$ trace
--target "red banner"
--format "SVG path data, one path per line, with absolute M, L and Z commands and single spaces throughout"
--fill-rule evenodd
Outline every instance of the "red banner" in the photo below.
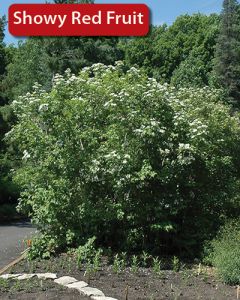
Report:
M 142 4 L 12 4 L 9 9 L 9 32 L 15 36 L 102 36 L 143 36 L 147 34 L 149 30 L 150 15 L 148 6 Z

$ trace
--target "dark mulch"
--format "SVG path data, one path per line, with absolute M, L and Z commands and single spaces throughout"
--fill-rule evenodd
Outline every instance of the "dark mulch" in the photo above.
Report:
M 201 275 L 198 276 L 196 271 L 192 268 L 185 268 L 179 272 L 175 272 L 171 270 L 164 270 L 158 275 L 153 273 L 151 269 L 140 268 L 137 273 L 133 273 L 131 269 L 127 268 L 119 274 L 114 273 L 112 267 L 107 264 L 106 259 L 103 263 L 101 269 L 97 273 L 90 276 L 85 274 L 85 267 L 79 270 L 76 263 L 76 258 L 64 255 L 62 256 L 49 259 L 51 260 L 29 262 L 23 261 L 11 270 L 13 273 L 52 272 L 56 272 L 58 276 L 67 275 L 73 276 L 77 279 L 87 281 L 92 286 L 100 289 L 108 296 L 114 297 L 120 300 L 174 300 L 191 300 L 195 299 L 214 300 L 229 300 L 236 299 L 236 287 L 226 286 L 214 277 L 210 269 L 203 270 Z M 44 298 L 34 298 L 33 294 L 29 292 L 25 293 L 25 298 L 6 298 L 6 293 L 0 293 L 0 299 L 67 299 L 75 299 L 76 292 L 72 291 L 60 291 L 56 288 L 49 287 L 48 291 L 39 296 Z M 66 293 L 62 297 L 60 293 Z
M 79 292 L 66 290 L 67 291 L 60 291 L 56 289 L 54 290 L 55 289 L 44 292 L 28 292 L 30 293 L 23 292 L 13 295 L 9 295 L 9 293 L 4 294 L 0 294 L 1 300 L 44 300 L 48 299 L 49 300 L 89 300 L 89 298 L 83 297 L 79 295 Z
M 62 300 L 90 300 L 86 297 L 80 296 L 78 291 L 68 289 L 55 283 L 51 280 L 41 280 L 33 278 L 32 279 L 19 281 L 14 279 L 8 280 L 0 280 L 0 299 L 3 300 L 15 299 L 18 300 L 42 300 L 46 299 L 57 300 L 61 299 Z

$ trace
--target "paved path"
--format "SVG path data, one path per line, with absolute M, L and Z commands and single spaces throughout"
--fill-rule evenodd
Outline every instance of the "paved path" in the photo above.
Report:
M 32 236 L 36 231 L 36 229 L 32 227 L 31 223 L 25 222 L 17 222 L 19 223 L 14 223 L 6 225 L 0 225 L 0 269 L 7 265 L 8 264 L 16 258 L 20 256 L 21 252 L 25 249 L 26 249 L 26 245 L 23 241 Z

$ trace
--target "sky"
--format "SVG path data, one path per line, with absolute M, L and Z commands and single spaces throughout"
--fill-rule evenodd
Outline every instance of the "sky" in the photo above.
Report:
M 222 4 L 223 0 L 95 0 L 96 3 L 144 3 L 148 5 L 151 11 L 152 17 L 152 23 L 155 25 L 160 25 L 164 23 L 170 24 L 174 22 L 177 17 L 182 14 L 191 14 L 200 12 L 205 14 L 218 13 L 221 11 Z M 0 3 L 0 15 L 8 15 L 8 8 L 11 4 L 18 3 L 45 3 L 45 0 L 2 0 Z M 8 30 L 6 30 L 5 35 L 5 43 L 8 44 L 13 43 L 17 43 L 18 39 L 14 37 L 9 34 Z

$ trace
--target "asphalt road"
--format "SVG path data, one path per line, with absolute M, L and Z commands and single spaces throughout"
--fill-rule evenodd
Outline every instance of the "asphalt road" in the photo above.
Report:
M 22 251 L 23 251 L 27 248 L 26 239 L 32 238 L 31 237 L 36 231 L 36 229 L 32 227 L 31 223 L 25 222 L 17 222 L 19 223 L 14 223 L 6 225 L 0 225 L 0 269 L 1 269 L 14 260 L 20 256 Z

